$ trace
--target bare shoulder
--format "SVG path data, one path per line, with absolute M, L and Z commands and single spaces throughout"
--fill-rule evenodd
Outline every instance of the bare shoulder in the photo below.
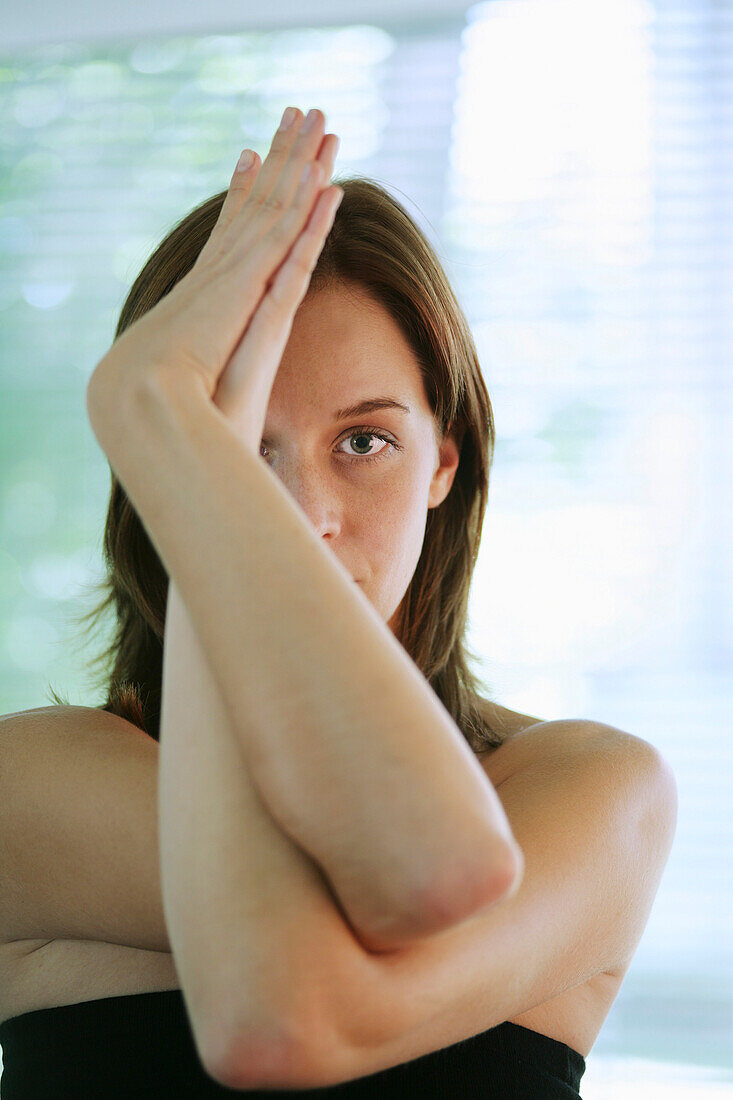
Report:
M 658 776 L 659 786 L 676 805 L 676 783 L 672 769 L 660 750 L 642 737 L 595 719 L 573 718 L 546 720 L 511 710 L 484 699 L 485 712 L 491 724 L 506 738 L 501 745 L 482 757 L 481 762 L 496 787 L 524 767 L 535 766 L 541 758 L 549 766 L 560 764 L 571 753 L 605 754 L 608 761 L 625 758 L 641 777 L 651 772 Z
M 157 741 L 121 717 L 90 706 L 51 706 L 0 716 L 0 941 L 95 940 L 155 951 L 170 951 L 162 907 L 157 840 Z
M 617 914 L 614 934 L 620 938 L 614 949 L 620 956 L 593 979 L 599 1007 L 603 1010 L 598 1027 L 610 1007 L 643 933 L 674 840 L 678 806 L 676 778 L 671 767 L 659 749 L 644 738 L 598 720 L 571 718 L 538 722 L 519 731 L 509 744 L 510 756 L 496 789 L 521 849 L 530 851 L 536 831 L 549 829 L 552 797 L 561 798 L 566 806 L 577 807 L 571 816 L 561 811 L 558 820 L 567 822 L 568 844 L 586 814 L 581 833 L 597 837 L 600 851 L 614 851 L 614 860 L 590 862 L 589 898 L 597 888 L 597 874 L 608 875 L 610 866 L 624 869 L 625 879 L 608 896 L 624 897 L 622 887 L 630 892 L 624 911 Z M 514 1021 L 533 1028 L 540 1018 L 535 1012 L 527 1024 L 524 1018 Z M 578 1020 L 588 1011 L 588 1003 L 582 1003 Z M 546 1032 L 544 1015 L 537 1030 Z
M 581 780 L 588 803 L 602 807 L 604 792 L 615 792 L 608 808 L 633 840 L 632 847 L 639 879 L 646 883 L 657 882 L 669 857 L 676 830 L 678 811 L 677 783 L 673 770 L 659 749 L 644 738 L 598 720 L 572 718 L 540 722 L 519 732 L 511 743 L 496 790 L 511 819 L 506 803 L 510 788 L 518 783 L 528 790 L 550 789 L 556 783 L 575 788 Z M 639 911 L 647 914 L 654 895 L 648 896 Z
M 523 767 L 530 764 L 539 757 L 548 766 L 564 766 L 572 758 L 577 760 L 602 757 L 609 781 L 631 776 L 640 781 L 647 781 L 651 775 L 657 776 L 659 789 L 669 793 L 676 792 L 676 782 L 671 766 L 657 747 L 640 736 L 598 720 L 578 718 L 569 718 L 542 722 L 524 731 L 517 739 L 515 752 Z

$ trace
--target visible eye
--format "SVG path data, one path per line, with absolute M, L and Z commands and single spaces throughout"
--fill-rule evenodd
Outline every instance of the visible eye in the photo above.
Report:
M 396 452 L 402 450 L 402 445 L 397 443 L 389 436 L 377 429 L 367 426 L 351 429 L 339 440 L 338 444 L 350 440 L 364 441 L 375 438 L 382 440 L 386 445 L 377 454 L 359 453 L 344 456 L 352 463 L 358 463 L 362 465 L 378 461 L 391 456 Z M 267 450 L 265 444 L 261 442 L 260 449 L 261 457 L 267 457 L 261 453 L 263 448 Z M 369 445 L 358 441 L 358 446 Z M 337 452 L 343 455 L 345 452 Z
M 377 461 L 393 454 L 396 450 L 400 450 L 401 446 L 397 444 L 383 432 L 370 427 L 366 426 L 349 430 L 339 443 L 344 441 L 356 440 L 361 447 L 362 442 L 371 438 L 377 438 L 388 444 L 376 454 L 359 454 L 345 456 L 352 461 L 359 461 L 363 464 Z

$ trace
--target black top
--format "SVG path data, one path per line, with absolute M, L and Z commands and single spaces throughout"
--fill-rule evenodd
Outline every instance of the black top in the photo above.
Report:
M 104 998 L 27 1012 L 0 1023 L 3 1069 L 0 1085 L 0 1100 L 136 1100 L 141 1097 L 174 1100 L 247 1097 L 265 1100 L 271 1096 L 397 1100 L 579 1100 L 579 1084 L 586 1067 L 584 1056 L 566 1044 L 509 1022 L 410 1061 L 352 1081 L 317 1089 L 236 1090 L 223 1087 L 208 1075 L 199 1060 L 181 989 Z

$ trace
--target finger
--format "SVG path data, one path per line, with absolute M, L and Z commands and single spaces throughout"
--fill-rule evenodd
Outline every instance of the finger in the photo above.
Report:
M 324 186 L 329 184 L 332 176 L 336 157 L 340 146 L 340 140 L 337 134 L 325 134 L 317 159 L 323 164 L 324 172 Z
M 242 153 L 232 176 L 218 220 L 225 224 L 229 224 L 244 202 L 249 196 L 261 167 L 261 161 L 258 154 L 253 149 L 245 149 Z
M 253 281 L 254 305 L 266 291 L 278 269 L 298 236 L 302 232 L 318 196 L 329 184 L 339 143 L 338 135 L 330 134 L 319 137 L 319 127 L 323 124 L 319 117 L 314 128 L 316 138 L 303 143 L 302 148 L 316 155 L 316 160 L 303 160 L 301 155 L 299 166 L 299 178 L 295 180 L 295 192 L 282 216 L 269 217 L 263 213 L 263 205 L 256 205 L 255 194 L 267 168 L 267 161 L 262 167 L 246 202 L 242 203 L 237 217 L 230 224 L 227 236 L 223 237 L 216 256 L 231 252 L 233 262 L 228 264 L 229 270 L 236 270 L 240 281 L 249 276 Z M 316 166 L 316 174 L 304 182 L 301 177 L 303 169 L 308 164 Z
M 227 249 L 229 237 L 224 235 L 236 216 L 245 205 L 245 200 L 252 198 L 259 209 L 285 163 L 297 138 L 304 115 L 298 108 L 290 107 L 284 113 L 279 127 L 274 136 L 265 162 L 261 165 L 257 156 L 254 164 L 242 171 L 235 170 L 218 220 L 197 261 L 200 265 L 206 263 L 223 249 Z M 286 124 L 286 112 L 292 112 L 292 121 Z M 259 191 L 254 188 L 255 180 L 259 185 Z
M 246 148 L 242 153 L 231 179 L 219 216 L 212 232 L 212 237 L 216 231 L 218 236 L 231 222 L 251 193 L 262 163 L 256 151 Z M 328 182 L 332 174 L 340 140 L 336 134 L 326 134 L 322 139 L 317 157 L 324 167 L 324 177 Z M 249 157 L 247 163 L 242 163 L 245 156 Z
M 217 220 L 208 238 L 200 252 L 197 262 L 204 263 L 221 249 L 223 235 L 251 192 L 253 184 L 261 166 L 259 155 L 254 150 L 244 149 L 232 176 Z M 245 154 L 250 154 L 246 163 Z
M 332 186 L 319 195 L 306 228 L 294 245 L 256 309 L 218 384 L 214 398 L 215 403 L 231 421 L 245 432 L 252 431 L 251 420 L 252 401 L 262 401 L 261 390 L 263 384 L 271 384 L 288 340 L 296 310 L 307 290 L 311 275 L 343 194 L 342 189 Z
M 269 196 L 289 158 L 292 150 L 298 138 L 305 116 L 299 108 L 291 107 L 286 110 L 293 111 L 293 121 L 286 126 L 283 119 L 273 137 L 270 147 L 250 196 L 252 203 L 259 205 Z
M 250 261 L 261 270 L 268 271 L 269 275 L 264 285 L 264 292 L 272 284 L 280 268 L 315 211 L 317 200 L 329 189 L 330 175 L 335 150 L 338 144 L 338 138 L 333 142 L 329 142 L 325 150 L 323 159 L 305 162 L 302 166 L 295 193 L 288 208 L 280 219 L 266 232 L 262 234 L 250 252 Z
M 284 348 L 295 311 L 307 292 L 311 276 L 343 196 L 344 190 L 334 185 L 324 189 L 319 196 L 305 227 L 296 240 L 287 256 L 273 276 L 271 282 L 252 319 L 247 332 L 248 348 L 247 353 L 250 357 L 250 339 L 255 349 L 266 341 L 278 340 L 282 330 L 285 334 L 280 354 Z M 288 316 L 291 320 L 284 329 Z
M 239 275 L 263 271 L 269 265 L 269 275 L 254 292 L 253 307 L 265 291 L 271 280 L 273 272 L 278 268 L 297 235 L 302 229 L 318 194 L 319 185 L 321 189 L 328 185 L 340 142 L 337 134 L 327 134 L 321 140 L 316 162 L 320 164 L 322 175 L 319 184 L 306 188 L 302 197 L 304 205 L 295 219 L 291 217 L 286 228 L 288 236 L 281 231 L 275 238 L 263 243 L 263 233 L 258 234 L 260 247 L 255 250 L 252 238 L 242 233 L 242 225 L 231 225 L 251 195 L 255 179 L 259 177 L 263 169 L 258 154 L 251 149 L 254 159 L 250 166 L 241 171 L 235 169 L 217 221 L 194 266 L 198 270 L 217 264 L 222 257 L 233 249 L 237 251 L 243 250 L 242 258 L 246 269 L 241 269 Z
M 266 181 L 263 177 L 267 166 L 265 161 L 262 175 L 253 189 L 251 198 L 256 207 L 260 203 L 279 219 L 288 210 L 293 202 L 305 164 L 317 157 L 323 140 L 325 124 L 325 114 L 314 107 L 300 129 L 270 191 L 265 191 Z
M 244 149 L 232 176 L 219 216 L 210 236 L 200 254 L 203 260 L 207 260 L 210 254 L 218 249 L 220 239 L 225 231 L 250 195 L 256 178 L 261 168 L 262 163 L 258 153 L 251 149 Z M 330 181 L 340 140 L 336 134 L 326 134 L 322 139 L 317 158 L 324 166 L 324 180 Z

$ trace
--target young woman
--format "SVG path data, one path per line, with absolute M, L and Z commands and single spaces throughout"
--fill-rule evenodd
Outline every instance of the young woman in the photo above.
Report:
M 316 1095 L 336 1084 L 353 1097 L 577 1097 L 586 1058 L 612 1005 L 645 927 L 672 842 L 676 817 L 676 781 L 661 753 L 641 738 L 591 720 L 544 721 L 500 707 L 481 694 L 465 643 L 468 595 L 482 530 L 494 440 L 493 414 L 468 326 L 432 248 L 401 205 L 365 178 L 330 184 L 338 144 L 321 111 L 288 110 L 264 162 L 240 163 L 227 190 L 188 214 L 153 253 L 129 293 L 112 346 L 97 366 L 87 390 L 88 417 L 113 473 L 105 537 L 108 595 L 117 619 L 103 708 L 57 705 L 5 716 L 0 723 L 0 1038 L 4 1058 L 3 1100 L 42 1096 L 198 1097 L 276 1089 Z

